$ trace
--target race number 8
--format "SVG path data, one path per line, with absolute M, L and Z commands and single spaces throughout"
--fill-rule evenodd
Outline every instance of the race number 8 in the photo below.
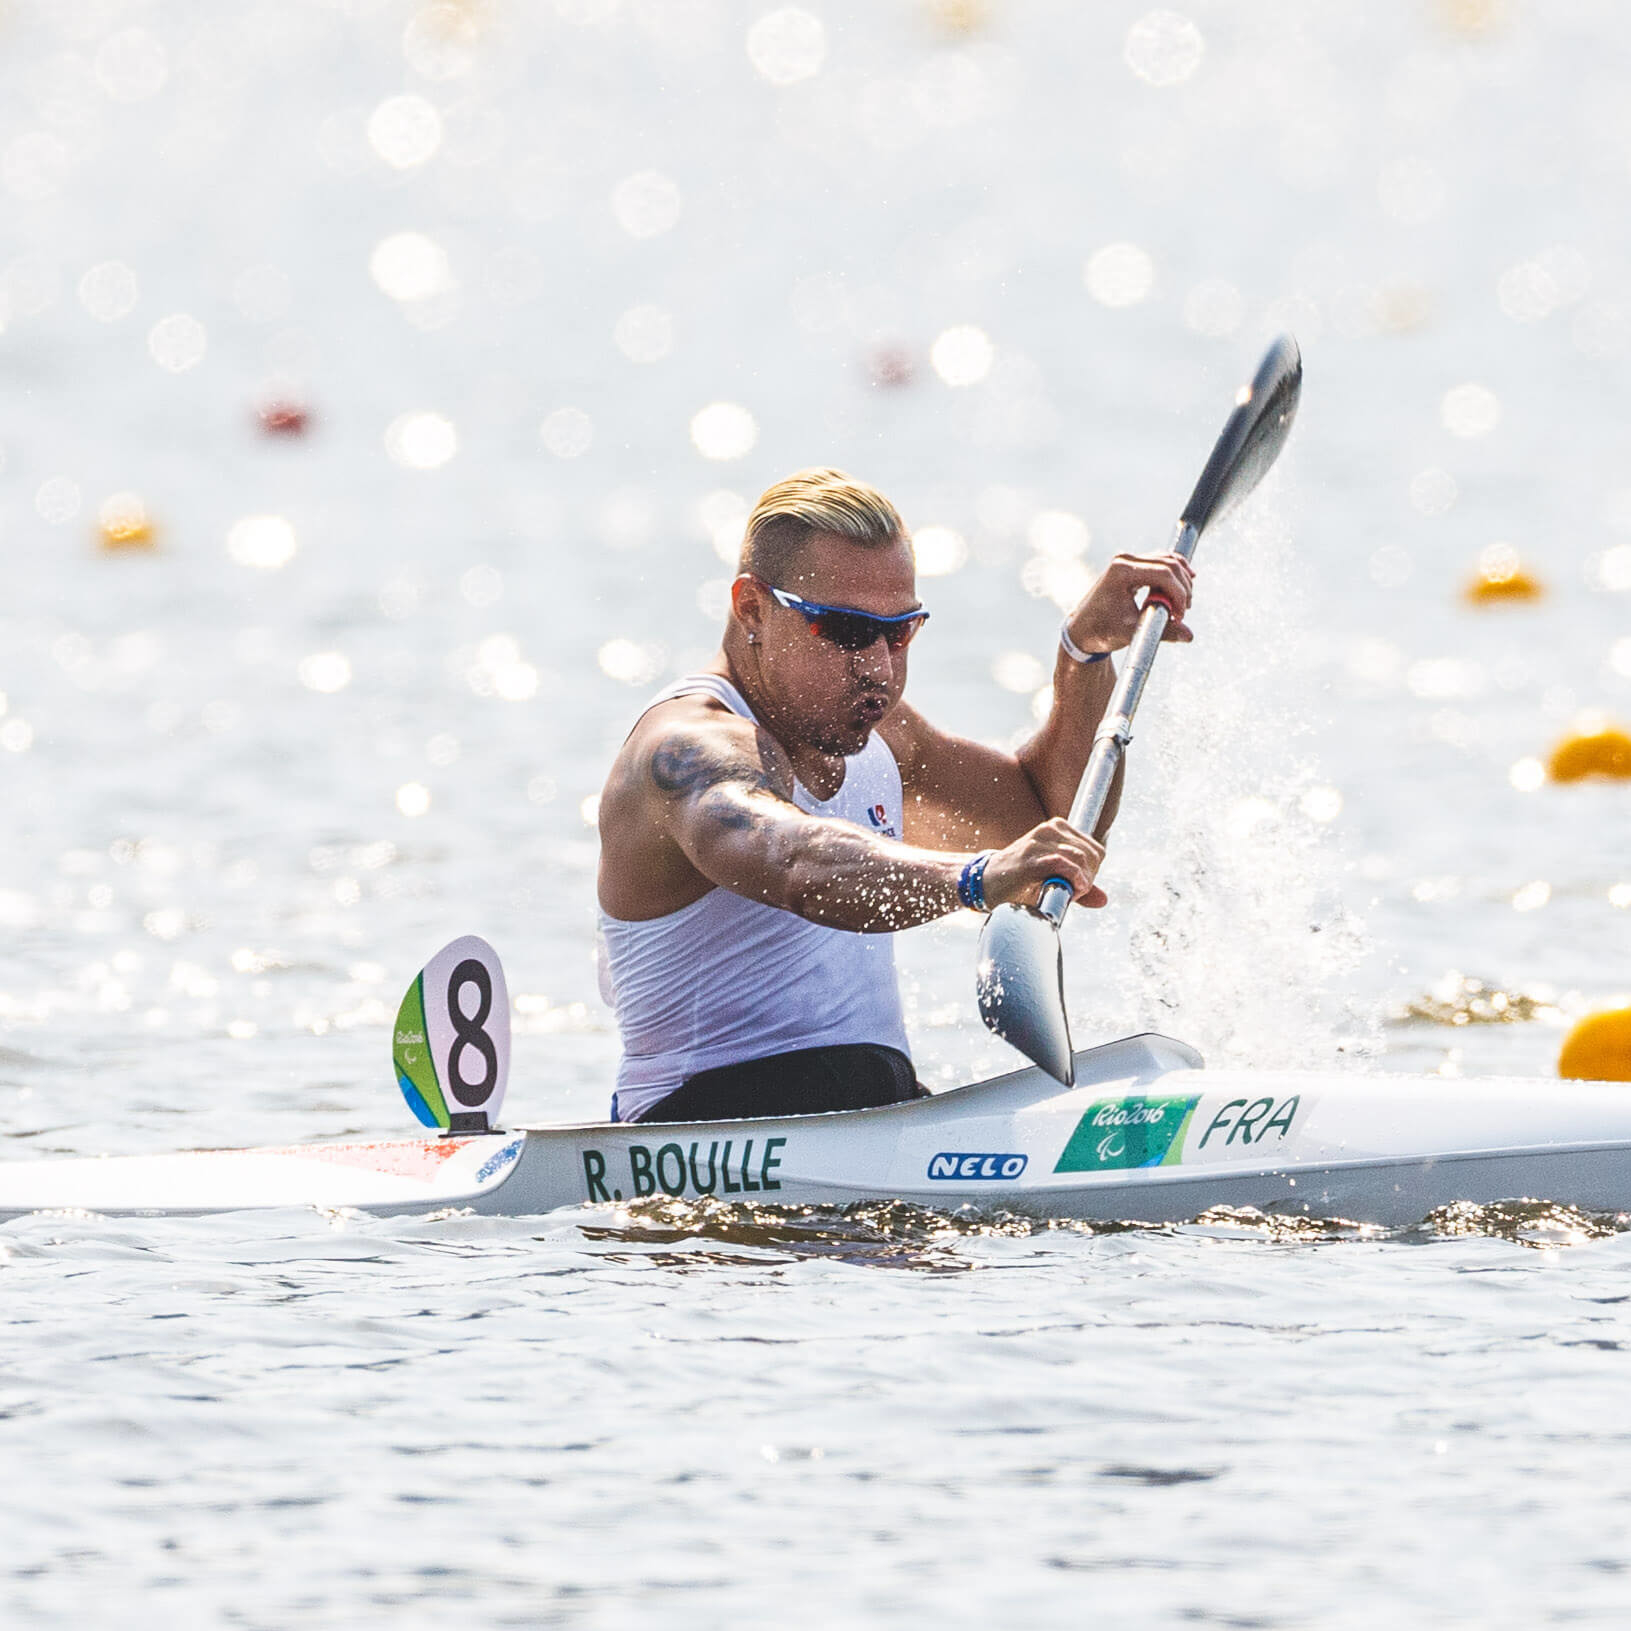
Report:
M 421 1052 L 417 1063 L 405 1048 L 397 1064 L 399 1083 L 407 1078 L 406 1094 L 420 1119 L 454 1133 L 485 1131 L 495 1126 L 507 1081 L 510 1050 L 510 1002 L 502 966 L 494 949 L 481 937 L 464 936 L 443 947 L 425 966 L 416 985 L 422 994 Z M 408 1003 L 399 1019 L 399 1042 L 416 1034 Z
M 447 987 L 446 1004 L 454 1038 L 447 1056 L 448 1085 L 453 1097 L 466 1108 L 483 1107 L 497 1082 L 499 1069 L 498 1049 L 485 1027 L 493 1008 L 492 978 L 481 961 L 467 957 L 454 968 Z M 483 1071 L 478 1080 L 471 1081 L 465 1074 L 465 1057 L 472 1052 L 478 1055 Z M 473 985 L 477 993 L 474 1011 L 466 1013 L 464 995 Z

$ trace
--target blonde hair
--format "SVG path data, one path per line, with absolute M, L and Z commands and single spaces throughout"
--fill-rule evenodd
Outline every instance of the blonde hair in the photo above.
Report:
M 800 471 L 771 486 L 760 496 L 747 523 L 738 569 L 777 585 L 805 544 L 816 535 L 833 535 L 864 547 L 884 547 L 906 539 L 906 529 L 895 507 L 880 491 L 835 468 L 813 468 Z

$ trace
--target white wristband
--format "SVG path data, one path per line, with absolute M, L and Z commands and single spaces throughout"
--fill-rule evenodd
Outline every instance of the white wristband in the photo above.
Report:
M 1077 663 L 1085 665 L 1101 662 L 1109 658 L 1110 652 L 1088 653 L 1077 646 L 1070 636 L 1068 617 L 1060 624 L 1059 638 L 1061 647 L 1067 656 Z

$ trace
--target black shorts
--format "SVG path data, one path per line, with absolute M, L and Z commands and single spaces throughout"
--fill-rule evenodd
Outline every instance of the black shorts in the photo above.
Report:
M 632 1119 L 641 1122 L 682 1122 L 786 1116 L 868 1108 L 930 1096 L 917 1082 L 910 1058 L 898 1050 L 878 1044 L 840 1044 L 798 1050 L 716 1068 L 693 1075 L 679 1087 Z

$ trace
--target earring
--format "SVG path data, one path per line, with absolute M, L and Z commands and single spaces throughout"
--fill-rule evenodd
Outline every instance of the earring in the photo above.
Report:
M 747 637 L 747 641 L 750 646 L 757 644 L 757 634 L 749 633 Z

